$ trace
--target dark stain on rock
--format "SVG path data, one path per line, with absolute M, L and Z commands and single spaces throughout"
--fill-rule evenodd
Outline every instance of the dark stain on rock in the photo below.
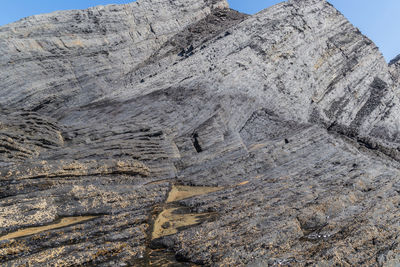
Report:
M 370 87 L 370 95 L 368 99 L 361 109 L 358 112 L 355 118 L 352 122 L 350 127 L 353 128 L 359 128 L 362 124 L 365 118 L 369 116 L 382 102 L 381 102 L 387 91 L 387 85 L 384 81 L 377 77 L 376 76 Z
M 328 110 L 325 110 L 325 113 L 328 118 L 333 120 L 336 118 L 340 117 L 341 114 L 345 111 L 344 108 L 348 105 L 349 101 L 349 99 L 345 99 L 347 98 L 344 96 L 333 102 Z

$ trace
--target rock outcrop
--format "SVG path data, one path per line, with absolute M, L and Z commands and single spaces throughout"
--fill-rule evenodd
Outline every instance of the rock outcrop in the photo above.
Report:
M 231 10 L 225 0 L 139 0 L 130 4 L 101 6 L 79 11 L 64 11 L 30 17 L 0 28 L 0 263 L 6 266 L 305 266 L 398 266 L 400 262 L 400 146 L 399 58 L 387 64 L 376 46 L 325 0 L 290 0 L 250 16 Z

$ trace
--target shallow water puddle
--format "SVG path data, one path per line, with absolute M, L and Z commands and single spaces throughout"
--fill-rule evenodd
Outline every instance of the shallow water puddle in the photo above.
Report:
M 162 211 L 155 217 L 153 217 L 153 227 L 149 237 L 151 244 L 154 240 L 155 242 L 153 246 L 149 246 L 146 254 L 147 266 L 184 266 L 197 267 L 197 265 L 192 263 L 183 263 L 178 261 L 175 256 L 175 252 L 169 250 L 165 248 L 159 249 L 152 249 L 156 247 L 159 248 L 159 244 L 157 244 L 157 239 L 167 236 L 175 234 L 187 227 L 197 225 L 208 220 L 213 220 L 213 217 L 217 216 L 217 213 L 213 212 L 201 213 L 192 213 L 188 212 L 188 208 L 181 205 L 177 201 L 189 198 L 191 197 L 204 195 L 226 189 L 231 187 L 211 187 L 191 186 L 173 185 L 164 204 L 161 205 Z M 239 185 L 245 185 L 250 181 L 245 181 L 239 184 L 231 186 L 232 188 Z
M 220 187 L 206 187 L 182 186 L 174 185 L 169 193 L 166 203 L 168 203 L 176 201 L 181 200 L 195 196 L 203 195 L 206 194 L 222 190 L 224 188 Z
M 171 208 L 167 209 L 160 213 L 154 223 L 154 228 L 152 234 L 152 239 L 156 239 L 164 236 L 171 235 L 177 233 L 179 228 L 189 226 L 195 225 L 201 222 L 201 220 L 208 216 L 210 213 L 183 214 L 181 214 L 176 212 L 180 209 L 178 208 Z
M 57 223 L 44 226 L 35 227 L 31 227 L 14 232 L 0 237 L 0 241 L 2 240 L 11 239 L 28 236 L 31 235 L 39 233 L 45 231 L 64 227 L 75 224 L 92 219 L 97 217 L 99 216 L 78 216 L 76 217 L 67 217 L 63 218 Z
M 210 193 L 218 191 L 224 189 L 223 187 L 199 187 L 189 186 L 173 185 L 169 193 L 168 197 L 166 201 L 166 205 L 161 213 L 157 217 L 154 222 L 154 225 L 152 234 L 151 239 L 156 239 L 165 236 L 174 234 L 178 232 L 179 228 L 195 225 L 201 223 L 201 221 L 209 217 L 213 213 L 189 213 L 181 212 L 184 210 L 176 204 L 173 204 L 173 202 L 196 196 L 204 195 Z

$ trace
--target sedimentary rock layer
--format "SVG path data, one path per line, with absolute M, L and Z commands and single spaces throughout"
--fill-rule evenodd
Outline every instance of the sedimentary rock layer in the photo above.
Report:
M 140 0 L 131 4 L 93 7 L 87 10 L 64 11 L 30 17 L 0 28 L 0 263 L 6 266 L 278 266 L 395 266 L 400 263 L 400 209 L 399 58 L 387 64 L 376 46 L 325 0 L 289 0 L 251 16 L 229 9 L 226 0 Z

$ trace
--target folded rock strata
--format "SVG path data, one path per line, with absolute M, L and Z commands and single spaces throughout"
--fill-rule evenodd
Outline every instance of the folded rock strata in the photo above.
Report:
M 130 4 L 101 6 L 83 10 L 63 11 L 26 18 L 0 28 L 0 263 L 6 266 L 285 266 L 397 266 L 400 262 L 400 154 L 399 58 L 387 64 L 376 46 L 325 0 L 289 0 L 251 16 L 229 9 L 226 0 L 139 0 Z M 6 238 L 11 234 L 47 225 L 46 230 L 12 238 Z M 180 188 L 194 192 L 178 192 L 182 197 L 171 200 L 169 192 Z M 64 221 L 77 222 L 54 228 L 50 227 Z

